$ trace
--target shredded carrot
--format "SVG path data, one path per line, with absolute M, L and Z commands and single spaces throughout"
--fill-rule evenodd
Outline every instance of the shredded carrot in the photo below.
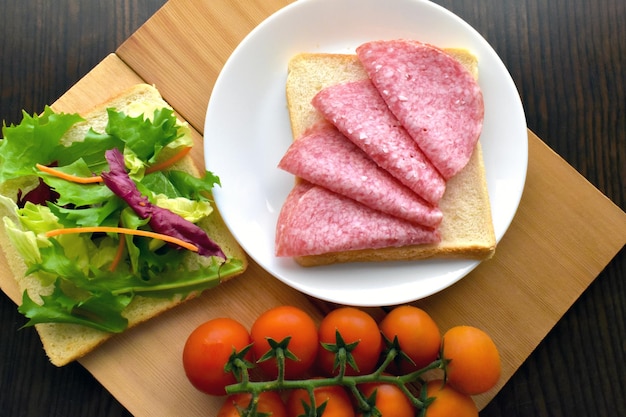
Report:
M 109 272 L 114 272 L 118 265 L 121 261 L 124 252 L 125 240 L 125 235 L 120 233 L 119 238 L 119 242 L 117 250 L 114 258 L 109 268 Z
M 36 164 L 37 169 L 41 171 L 65 180 L 83 184 L 98 183 L 103 181 L 102 176 L 82 177 L 65 173 L 51 167 L 40 164 Z M 146 174 L 162 170 L 174 164 L 179 161 L 189 153 L 192 147 L 186 147 L 167 159 L 151 166 L 146 169 Z
M 174 164 L 180 160 L 187 155 L 190 151 L 192 147 L 185 147 L 180 151 L 175 154 L 171 157 L 165 160 L 151 166 L 146 169 L 146 174 L 165 169 L 166 168 Z
M 198 247 L 180 239 L 163 234 L 148 231 L 118 227 L 95 226 L 93 227 L 88 227 L 66 228 L 56 229 L 46 232 L 46 237 L 52 237 L 65 234 L 84 233 L 93 233 L 97 232 L 108 233 L 118 233 L 148 237 L 157 239 L 172 243 L 182 247 L 191 251 L 198 252 Z
M 36 167 L 41 171 L 65 180 L 69 181 L 83 184 L 94 183 L 102 182 L 102 176 L 81 177 L 70 174 L 65 173 L 50 167 L 40 164 L 36 164 Z

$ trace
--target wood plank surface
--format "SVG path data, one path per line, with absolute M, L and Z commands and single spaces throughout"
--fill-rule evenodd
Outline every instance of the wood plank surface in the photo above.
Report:
M 208 101 L 215 81 L 222 67 L 234 49 L 253 28 L 273 13 L 294 0 L 272 0 L 256 1 L 242 0 L 201 2 L 190 0 L 170 2 L 150 19 L 150 23 L 143 26 L 119 47 L 116 52 L 122 60 L 135 70 L 144 80 L 157 86 L 173 107 L 177 109 L 190 124 L 202 133 Z
M 493 335 L 503 354 L 504 374 L 498 388 L 476 399 L 482 408 L 489 402 L 626 242 L 626 214 L 529 131 L 529 161 L 528 178 L 518 213 L 498 248 L 495 258 L 483 264 L 453 287 L 415 304 L 428 309 L 443 329 L 459 323 L 469 323 L 485 328 Z M 194 133 L 199 145 L 206 104 L 215 78 L 231 51 L 252 27 L 287 1 L 268 1 L 261 7 L 254 2 L 217 0 L 210 2 L 175 0 L 170 2 L 113 54 L 108 57 L 55 103 L 55 108 L 66 111 L 82 111 L 126 86 L 141 80 L 156 84 L 170 103 L 200 131 Z M 215 315 L 232 315 L 249 325 L 258 313 L 276 304 L 297 304 L 318 317 L 333 306 L 304 296 L 274 279 L 253 263 L 245 275 L 169 313 L 113 339 L 81 362 L 130 412 L 137 416 L 214 415 L 220 401 L 199 394 L 191 388 L 182 375 L 179 360 L 183 340 L 194 326 Z M 0 286 L 13 300 L 16 296 L 6 274 L 1 274 Z M 203 166 L 201 147 L 197 145 L 194 156 L 197 165 Z M 168 58 L 178 65 L 162 65 Z M 255 294 L 255 304 L 248 302 L 251 293 Z M 0 270 L 7 270 L 1 257 Z
M 569 307 L 625 242 L 626 221 L 623 213 L 529 132 L 530 156 L 528 179 L 521 206 L 511 228 L 501 243 L 493 260 L 484 263 L 466 278 L 451 288 L 416 304 L 424 306 L 444 329 L 462 323 L 472 324 L 488 330 L 502 350 L 504 369 L 498 388 L 476 399 L 481 408 L 493 397 Z M 249 326 L 255 316 L 270 306 L 284 303 L 311 306 L 306 298 L 273 279 L 264 271 L 255 266 L 233 284 L 228 284 L 186 307 L 128 333 L 81 361 L 134 415 L 170 415 L 183 402 L 200 408 L 186 411 L 188 415 L 208 408 L 216 411 L 219 401 L 201 396 L 189 387 L 175 358 L 179 356 L 185 336 L 205 318 L 217 315 L 236 316 Z M 74 112 L 88 106 L 91 91 L 107 91 L 110 79 L 117 79 L 116 87 L 137 81 L 138 76 L 148 82 L 156 84 L 166 98 L 192 125 L 201 130 L 210 89 L 221 67 L 239 41 L 241 32 L 221 32 L 221 38 L 200 38 L 198 28 L 212 27 L 219 19 L 216 3 L 210 7 L 190 1 L 177 1 L 169 3 L 117 50 L 119 61 L 111 56 L 54 105 Z M 164 390 L 146 389 L 142 399 L 131 388 L 140 376 L 159 381 L 168 380 Z M 252 293 L 264 295 L 262 300 L 243 309 L 227 302 Z M 185 62 L 194 62 L 181 68 L 153 64 L 164 60 L 175 49 Z M 112 366 L 112 358 L 135 357 L 142 352 L 140 361 L 121 367 Z M 604 243 L 586 249 L 583 257 L 577 247 L 583 235 L 583 241 Z M 163 355 L 171 357 L 165 370 L 148 366 L 156 360 L 163 360 Z M 246 22 L 251 29 L 266 15 L 260 14 Z M 603 213 L 596 222 L 584 221 L 595 213 Z M 236 17 L 244 8 L 235 6 L 233 12 Z M 176 322 L 184 322 L 187 326 L 176 326 Z M 535 260 L 531 263 L 525 262 L 530 256 Z

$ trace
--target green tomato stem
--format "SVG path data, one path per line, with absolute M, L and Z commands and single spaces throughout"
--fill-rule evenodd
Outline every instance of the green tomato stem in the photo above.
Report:
M 339 372 L 337 376 L 324 378 L 289 380 L 284 379 L 284 371 L 285 357 L 281 347 L 275 351 L 279 373 L 277 378 L 272 381 L 250 381 L 247 368 L 244 363 L 234 365 L 240 369 L 242 377 L 240 382 L 225 387 L 227 394 L 243 393 L 248 392 L 257 397 L 262 391 L 274 391 L 298 389 L 306 389 L 309 395 L 312 408 L 316 407 L 313 393 L 316 388 L 339 385 L 348 388 L 356 400 L 359 407 L 366 411 L 372 409 L 358 386 L 367 383 L 386 383 L 395 385 L 401 389 L 416 409 L 420 410 L 425 407 L 424 401 L 414 395 L 409 388 L 410 383 L 421 381 L 421 378 L 427 371 L 445 368 L 445 361 L 441 359 L 436 359 L 428 365 L 420 369 L 410 373 L 398 376 L 384 374 L 385 369 L 395 358 L 400 353 L 394 348 L 390 349 L 381 365 L 370 374 L 350 376 L 345 374 L 346 366 L 346 349 L 340 348 L 336 354 L 339 364 Z
M 278 370 L 277 382 L 280 383 L 284 381 L 285 367 L 285 354 L 283 349 L 281 348 L 277 348 L 276 351 L 276 358 Z

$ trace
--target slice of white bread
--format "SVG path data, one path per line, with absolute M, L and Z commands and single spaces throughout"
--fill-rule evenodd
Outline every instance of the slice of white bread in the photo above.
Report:
M 415 260 L 429 258 L 450 258 L 487 259 L 494 255 L 496 244 L 481 146 L 479 142 L 467 166 L 458 174 L 448 181 L 445 194 L 439 204 L 444 216 L 439 228 L 442 238 L 441 243 L 378 249 L 338 252 L 317 255 L 296 257 L 295 259 L 301 266 L 311 266 L 349 262 L 401 260 Z M 367 78 L 367 74 L 355 55 L 315 53 L 302 53 L 293 57 L 288 64 L 288 74 L 286 84 L 286 93 L 293 138 L 297 140 L 307 129 L 318 123 L 329 123 L 311 104 L 312 98 L 325 87 L 339 83 Z M 470 70 L 474 76 L 478 78 L 478 69 L 476 57 L 464 49 L 449 49 L 445 50 Z
M 51 323 L 49 324 L 37 324 L 36 327 L 46 353 L 53 365 L 62 366 L 85 355 L 114 335 L 113 334 L 80 325 Z M 135 116 L 143 113 L 152 114 L 154 109 L 166 107 L 171 108 L 161 97 L 157 89 L 150 85 L 138 84 L 81 115 L 86 120 L 71 128 L 62 139 L 69 142 L 81 140 L 90 127 L 102 133 L 107 123 L 106 109 L 112 107 L 127 114 Z M 50 293 L 51 287 L 43 287 L 37 278 L 25 275 L 27 268 L 21 256 L 11 243 L 3 229 L 0 235 L 0 246 L 4 252 L 12 273 L 17 281 L 21 292 L 27 291 L 35 302 L 40 302 L 40 296 Z M 214 241 L 218 243 L 227 256 L 241 260 L 243 264 L 243 271 L 247 266 L 247 256 L 227 229 L 217 209 L 209 216 L 198 223 Z M 160 299 L 137 296 L 125 310 L 124 315 L 128 320 L 130 328 L 176 306 L 185 300 L 180 297 L 175 299 Z M 187 156 L 176 164 L 173 168 L 185 171 L 195 176 L 199 176 L 199 171 L 193 163 L 191 158 Z M 189 269 L 193 270 L 193 263 L 209 259 L 196 256 L 187 257 Z M 0 204 L 0 218 L 15 215 L 7 208 Z M 15 195 L 18 190 L 1 190 L 4 195 Z M 223 279 L 231 279 L 236 275 L 232 275 Z

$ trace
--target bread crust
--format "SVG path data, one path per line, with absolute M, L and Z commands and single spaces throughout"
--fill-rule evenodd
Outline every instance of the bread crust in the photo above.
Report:
M 495 252 L 496 245 L 481 145 L 479 141 L 469 162 L 464 169 L 448 181 L 445 193 L 439 204 L 444 214 L 442 223 L 439 228 L 442 238 L 440 243 L 432 244 L 337 252 L 315 255 L 294 257 L 295 261 L 302 266 L 308 267 L 338 263 L 355 262 L 406 261 L 434 258 L 460 258 L 482 260 L 491 258 Z M 311 103 L 312 98 L 325 87 L 342 82 L 355 81 L 368 77 L 355 54 L 301 53 L 292 57 L 288 65 L 288 74 L 286 84 L 286 96 L 293 137 L 295 141 L 313 125 L 327 122 Z M 459 61 L 477 78 L 478 68 L 476 57 L 465 49 L 446 49 L 445 51 Z

